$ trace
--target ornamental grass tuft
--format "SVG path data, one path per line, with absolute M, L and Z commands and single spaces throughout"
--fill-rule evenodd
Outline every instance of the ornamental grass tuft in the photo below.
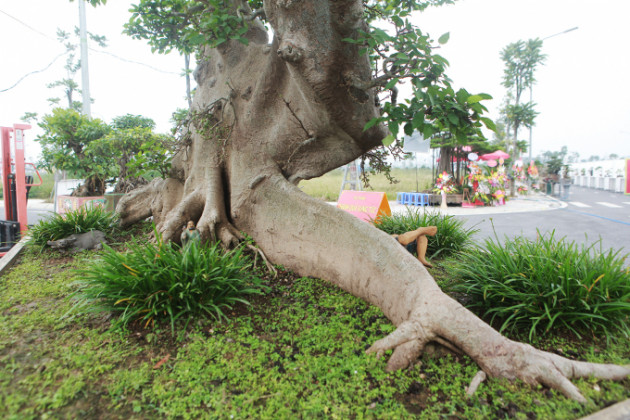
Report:
M 192 242 L 182 249 L 176 244 L 166 241 L 156 232 L 157 243 L 139 243 L 132 241 L 127 252 L 119 253 L 106 245 L 99 262 L 92 267 L 81 271 L 82 281 L 78 282 L 79 288 L 73 295 L 75 302 L 71 313 L 101 312 L 106 311 L 116 313 L 117 317 L 112 324 L 113 329 L 123 329 L 133 323 L 143 328 L 152 328 L 165 321 L 169 321 L 174 334 L 176 321 L 182 320 L 186 325 L 193 317 L 208 316 L 218 319 L 227 318 L 225 310 L 231 310 L 236 303 L 250 304 L 243 296 L 263 293 L 262 280 L 252 274 L 252 261 L 243 252 L 243 247 L 224 252 L 219 243 L 209 246 Z
M 529 330 L 529 338 L 562 328 L 571 331 L 579 337 L 584 333 L 605 335 L 607 339 L 619 332 L 627 338 L 630 334 L 630 268 L 623 266 L 628 255 L 623 255 L 618 251 L 601 249 L 601 241 L 588 246 L 555 238 L 553 232 L 534 241 L 523 238 L 507 239 L 501 244 L 493 239 L 487 239 L 481 248 L 462 253 L 455 263 L 453 274 L 458 280 L 446 286 L 446 291 L 465 294 L 466 306 L 483 317 L 500 323 L 500 330 L 518 331 Z
M 118 217 L 115 213 L 109 212 L 100 206 L 84 207 L 62 214 L 55 213 L 51 217 L 41 220 L 36 224 L 28 229 L 28 233 L 31 238 L 29 244 L 34 245 L 45 246 L 47 242 L 61 239 L 74 234 L 84 233 L 94 230 L 99 230 L 108 235 L 116 228 L 118 221 Z
M 420 227 L 433 226 L 437 226 L 437 234 L 433 237 L 428 237 L 427 255 L 429 258 L 442 257 L 442 258 L 462 251 L 472 244 L 472 236 L 479 231 L 474 228 L 465 228 L 463 221 L 449 215 L 445 215 L 435 211 L 426 212 L 416 208 L 407 208 L 407 212 L 390 216 L 379 216 L 379 222 L 374 225 L 389 234 L 400 234 L 417 229 Z

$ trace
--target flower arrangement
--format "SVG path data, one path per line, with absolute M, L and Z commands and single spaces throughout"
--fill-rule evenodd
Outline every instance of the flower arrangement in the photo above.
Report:
M 504 197 L 505 197 L 505 192 L 503 190 L 499 189 L 492 194 L 496 199 L 500 199 Z
M 456 192 L 456 187 L 452 176 L 446 172 L 444 172 L 438 176 L 434 190 L 435 192 L 446 193 L 452 193 Z
M 481 167 L 475 162 L 471 162 L 468 167 L 469 168 L 468 181 L 472 188 L 473 193 L 471 198 L 474 202 L 488 204 L 495 202 L 503 204 L 505 200 L 508 179 L 505 166 L 501 165 L 494 170 L 489 167 L 485 168 Z
M 528 189 L 526 185 L 519 185 L 517 189 L 518 194 L 525 195 L 527 195 L 528 191 Z

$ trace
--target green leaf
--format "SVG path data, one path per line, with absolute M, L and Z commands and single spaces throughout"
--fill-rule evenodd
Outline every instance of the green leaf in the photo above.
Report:
M 375 118 L 373 118 L 367 123 L 365 125 L 363 129 L 363 131 L 367 131 L 368 130 L 377 124 L 382 120 L 376 116 Z
M 406 123 L 404 126 L 404 131 L 406 135 L 410 136 L 413 134 L 414 128 L 412 124 L 410 123 Z
M 399 122 L 397 121 L 392 121 L 390 120 L 388 124 L 389 131 L 390 131 L 393 136 L 397 136 L 398 135 L 399 127 Z
M 415 113 L 412 120 L 412 125 L 414 129 L 416 129 L 420 127 L 424 124 L 424 113 L 421 111 Z
M 458 116 L 452 113 L 449 113 L 447 116 L 448 120 L 454 125 L 458 125 L 459 124 L 459 120 Z
M 478 94 L 469 96 L 467 100 L 468 103 L 471 104 L 477 103 L 481 101 L 482 100 L 492 99 L 492 96 L 487 94 L 485 94 L 481 93 L 483 94 Z
M 382 143 L 384 146 L 388 146 L 392 144 L 395 141 L 396 137 L 390 134 L 391 135 L 386 136 L 382 141 Z
M 487 128 L 493 131 L 496 131 L 496 126 L 494 122 L 490 119 L 486 117 L 480 117 L 479 119 L 482 121 Z
M 398 82 L 400 80 L 397 78 L 395 78 L 391 80 L 386 84 L 385 89 L 386 90 L 392 89 Z
M 429 139 L 434 133 L 434 130 L 432 126 L 427 124 L 427 125 L 424 126 L 423 131 L 423 136 L 425 139 Z
M 439 37 L 438 42 L 438 43 L 442 45 L 448 42 L 448 41 L 450 37 L 450 32 L 448 32 Z

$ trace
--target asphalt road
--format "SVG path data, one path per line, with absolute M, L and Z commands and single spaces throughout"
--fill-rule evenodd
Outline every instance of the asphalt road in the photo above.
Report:
M 630 195 L 626 195 L 593 189 L 571 186 L 568 199 L 563 201 L 565 207 L 548 210 L 513 213 L 498 213 L 490 215 L 455 215 L 465 221 L 465 227 L 473 227 L 480 230 L 474 237 L 479 243 L 488 238 L 497 238 L 501 240 L 518 236 L 523 236 L 529 239 L 535 239 L 538 234 L 549 234 L 553 232 L 556 238 L 564 238 L 587 246 L 596 243 L 604 249 L 622 250 L 622 253 L 630 253 Z M 28 213 L 28 224 L 32 225 L 52 214 L 52 205 L 39 200 L 29 200 Z M 0 218 L 4 218 L 4 203 L 0 200 Z
M 48 204 L 49 205 L 41 204 L 34 200 L 33 204 L 29 201 L 27 209 L 27 222 L 29 226 L 37 223 L 41 220 L 51 216 L 53 213 L 52 209 L 52 205 Z M 5 215 L 4 202 L 0 200 L 0 219 L 5 220 Z
M 538 232 L 542 235 L 554 233 L 556 238 L 564 238 L 587 246 L 600 241 L 596 246 L 597 248 L 621 250 L 623 254 L 630 253 L 630 195 L 626 195 L 599 190 L 570 186 L 568 199 L 563 201 L 567 204 L 562 208 L 536 212 L 522 213 L 511 213 L 487 215 L 456 216 L 466 221 L 464 226 L 481 229 L 474 239 L 481 241 L 489 237 L 498 237 L 500 241 L 507 237 L 523 236 L 529 239 L 536 239 Z

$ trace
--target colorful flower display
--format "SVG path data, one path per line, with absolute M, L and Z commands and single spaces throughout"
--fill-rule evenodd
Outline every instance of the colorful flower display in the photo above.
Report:
M 453 193 L 457 191 L 456 188 L 453 177 L 446 172 L 444 172 L 438 176 L 434 190 L 436 192 Z
M 471 200 L 479 205 L 493 204 L 504 204 L 505 200 L 508 176 L 506 174 L 505 166 L 501 165 L 495 168 L 491 167 L 481 167 L 475 162 L 471 162 L 468 167 L 469 169 L 468 182 L 471 187 L 473 192 Z

